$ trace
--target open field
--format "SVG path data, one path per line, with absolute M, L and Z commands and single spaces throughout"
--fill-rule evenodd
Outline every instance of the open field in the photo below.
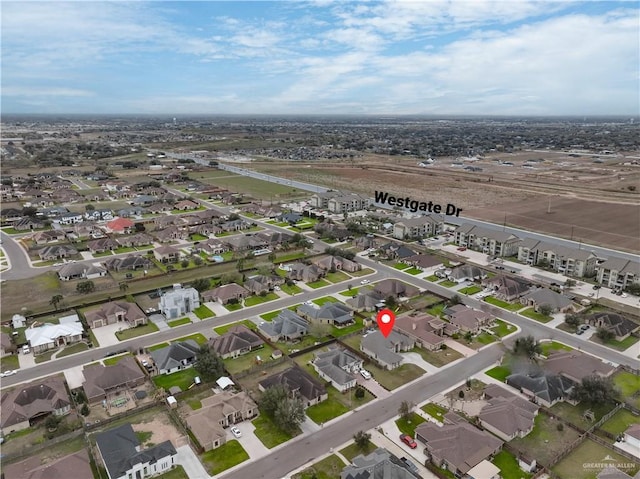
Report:
M 578 432 L 573 429 L 565 426 L 561 432 L 557 427 L 558 421 L 555 420 L 544 414 L 538 414 L 535 419 L 535 426 L 531 433 L 523 438 L 517 438 L 510 442 L 514 447 L 522 452 L 528 457 L 535 457 L 540 464 L 548 464 L 550 459 L 554 457 L 557 453 L 565 448 L 576 440 L 579 436 Z M 568 478 L 572 476 L 565 476 Z

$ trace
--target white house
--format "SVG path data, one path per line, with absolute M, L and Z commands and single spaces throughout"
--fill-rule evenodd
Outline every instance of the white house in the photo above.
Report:
M 192 311 L 200 306 L 200 299 L 198 291 L 193 288 L 184 288 L 179 284 L 174 284 L 173 289 L 163 294 L 160 299 L 159 306 L 160 311 L 169 319 L 174 319 L 183 316 Z
M 60 319 L 60 324 L 54 324 L 46 323 L 39 327 L 33 327 L 25 330 L 26 339 L 34 353 L 41 352 L 81 341 L 84 328 L 77 315 L 72 315 Z

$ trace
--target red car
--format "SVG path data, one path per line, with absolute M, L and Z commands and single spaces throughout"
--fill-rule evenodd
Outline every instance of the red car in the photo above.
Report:
M 407 445 L 412 449 L 413 449 L 417 448 L 417 444 L 411 436 L 405 434 L 401 434 L 400 437 L 401 441 Z
M 468 249 L 465 247 L 458 247 L 457 250 L 460 251 L 465 251 Z

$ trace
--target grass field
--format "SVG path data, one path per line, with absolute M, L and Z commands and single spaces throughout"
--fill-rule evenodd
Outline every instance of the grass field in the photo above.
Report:
M 241 320 L 243 321 L 236 322 L 226 325 L 213 328 L 217 334 L 222 335 L 226 333 L 230 329 L 234 326 L 241 324 L 252 330 L 257 330 L 257 325 L 253 322 L 249 320 Z
M 199 344 L 201 345 L 206 343 L 207 342 L 207 338 L 203 335 L 200 333 L 196 333 L 191 335 L 179 338 L 170 342 L 174 343 L 176 342 L 185 341 L 191 339 L 195 341 Z
M 484 301 L 495 306 L 497 306 L 510 311 L 517 311 L 525 307 L 521 304 L 517 303 L 509 303 L 490 296 L 485 298 L 484 297 Z
M 574 406 L 568 403 L 560 402 L 551 407 L 552 412 L 569 422 L 583 429 L 588 429 L 593 423 L 583 417 L 585 412 L 588 410 L 592 411 L 597 421 L 613 409 L 616 405 L 609 403 L 594 405 L 582 402 Z
M 403 272 L 413 275 L 417 275 L 422 273 L 423 271 L 420 269 L 413 267 L 412 267 L 408 269 Z
M 496 454 L 491 462 L 500 469 L 500 477 L 503 479 L 529 479 L 533 474 L 523 471 L 520 467 L 516 458 L 508 452 L 503 450 Z
M 238 441 L 234 439 L 227 442 L 218 448 L 205 452 L 201 457 L 203 464 L 210 475 L 215 475 L 249 459 L 249 455 Z
M 130 353 L 127 353 L 119 355 L 110 357 L 103 360 L 103 364 L 106 366 L 114 365 L 118 363 L 123 358 L 128 356 L 132 357 L 134 356 Z
M 398 262 L 394 264 L 391 265 L 396 269 L 402 271 L 409 268 L 411 266 L 407 264 L 402 262 Z
M 438 421 L 443 422 L 444 415 L 448 412 L 447 408 L 434 403 L 429 403 L 421 407 L 422 410 Z
M 636 424 L 640 423 L 640 416 L 635 415 L 630 411 L 626 409 L 621 409 L 614 414 L 610 419 L 600 426 L 600 429 L 615 435 L 621 434 L 632 424 Z
M 458 283 L 452 281 L 446 280 L 442 281 L 437 284 L 444 287 L 450 288 L 457 285 Z
M 246 354 L 241 355 L 236 358 L 230 358 L 224 359 L 225 368 L 229 373 L 234 374 L 244 371 L 257 364 L 257 357 L 259 356 L 262 362 L 267 362 L 271 360 L 271 355 L 274 350 L 274 348 L 267 344 L 264 344 L 262 348 L 254 350 Z
M 350 409 L 340 402 L 333 398 L 327 398 L 325 401 L 307 408 L 306 413 L 309 418 L 317 424 L 322 424 L 349 411 Z
M 9 355 L 4 357 L 0 358 L 0 371 L 5 372 L 9 370 L 15 370 L 19 368 L 19 360 L 18 355 Z
M 255 427 L 254 433 L 267 449 L 270 449 L 291 439 L 294 436 L 277 427 L 269 417 L 262 413 L 258 418 L 254 419 L 252 423 Z
M 596 468 L 585 467 L 584 465 L 590 463 L 599 463 L 603 462 L 602 458 L 611 458 L 613 463 L 621 463 L 628 464 L 632 463 L 629 459 L 591 440 L 587 439 L 579 445 L 567 456 L 554 466 L 552 467 L 552 471 L 562 478 L 581 479 L 593 479 L 602 470 L 600 467 Z M 638 469 L 637 463 L 634 468 L 630 469 L 625 468 L 625 472 L 632 477 Z
M 403 364 L 397 368 L 390 371 L 380 368 L 372 363 L 365 366 L 372 374 L 376 381 L 386 389 L 391 391 L 422 376 L 425 372 L 423 369 L 413 364 Z
M 307 283 L 307 287 L 308 286 L 313 289 L 317 289 L 323 287 L 328 286 L 330 283 L 322 279 L 319 279 L 319 280 L 312 282 Z
M 271 292 L 264 296 L 255 295 L 245 298 L 244 303 L 245 307 L 253 306 L 278 299 L 277 294 Z
M 331 335 L 337 338 L 347 335 L 355 331 L 360 330 L 364 328 L 363 320 L 358 317 L 354 317 L 354 324 L 347 326 L 339 328 L 335 326 L 332 326 Z
M 425 422 L 426 420 L 421 416 L 414 412 L 411 412 L 411 417 L 408 421 L 402 418 L 395 421 L 396 424 L 401 433 L 410 435 L 413 439 L 415 436 L 415 431 L 416 427 Z
M 557 426 L 558 422 L 545 414 L 539 413 L 534 420 L 534 430 L 523 438 L 517 438 L 510 442 L 517 449 L 523 452 L 528 457 L 534 458 L 541 464 L 548 464 L 549 460 L 579 437 L 579 433 L 573 429 L 565 426 L 562 431 L 558 431 Z M 562 477 L 572 478 L 572 475 Z
M 461 353 L 451 348 L 443 349 L 436 351 L 430 351 L 419 347 L 415 347 L 410 351 L 420 354 L 424 360 L 433 365 L 437 367 L 441 367 L 463 357 Z
M 203 305 L 202 305 L 192 311 L 200 320 L 203 320 L 209 318 L 216 316 L 215 315 L 207 306 Z
M 341 295 L 347 297 L 354 297 L 358 294 L 359 288 L 355 288 L 355 287 L 350 290 L 346 290 L 339 293 Z
M 189 479 L 189 477 L 186 473 L 184 469 L 181 465 L 175 465 L 173 469 L 168 472 L 156 477 L 156 479 Z
M 266 321 L 271 321 L 280 314 L 281 310 L 278 310 L 260 315 L 260 318 L 264 319 Z
M 574 349 L 559 342 L 553 341 L 545 341 L 540 343 L 542 354 L 543 355 L 548 357 L 551 354 L 558 351 L 570 351 Z
M 332 283 L 337 283 L 348 280 L 350 278 L 348 275 L 341 271 L 338 271 L 334 272 L 328 272 L 325 278 L 326 280 Z
M 191 323 L 191 319 L 187 317 L 186 317 L 175 320 L 166 322 L 168 323 L 166 324 L 171 328 L 172 328 Z
M 169 346 L 169 343 L 165 342 L 157 344 L 156 344 L 149 347 L 146 349 L 150 352 L 161 349 L 165 347 Z
M 286 293 L 290 295 L 300 294 L 303 290 L 298 286 L 294 284 L 292 285 L 283 284 L 281 287 L 281 290 Z
M 361 454 L 367 455 L 377 449 L 377 445 L 370 440 L 367 445 L 364 449 L 361 449 L 355 442 L 340 450 L 339 453 L 344 456 L 347 460 L 352 461 L 353 458 Z
M 238 303 L 234 304 L 228 303 L 222 306 L 226 309 L 231 312 L 239 310 L 243 308 L 242 304 Z
M 314 464 L 313 465 L 297 474 L 293 475 L 291 479 L 340 479 L 340 473 L 345 466 L 344 462 L 337 455 L 333 454 Z
M 194 378 L 200 374 L 192 367 L 187 369 L 170 374 L 161 375 L 153 377 L 153 382 L 158 387 L 164 388 L 166 391 L 173 386 L 178 386 L 182 391 L 186 391 L 193 382 Z
M 469 286 L 461 289 L 457 291 L 461 294 L 468 295 L 472 295 L 482 291 L 482 287 L 475 285 L 471 286 Z
M 552 320 L 553 318 L 551 317 L 535 311 L 533 307 L 524 310 L 519 313 L 520 314 L 528 318 L 533 319 L 537 321 L 542 323 L 546 323 Z
M 119 331 L 115 333 L 119 341 L 122 341 L 137 337 L 144 335 L 153 333 L 159 330 L 157 326 L 152 321 L 144 325 Z

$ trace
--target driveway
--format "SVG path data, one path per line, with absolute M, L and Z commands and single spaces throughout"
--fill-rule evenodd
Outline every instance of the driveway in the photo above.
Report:
M 64 370 L 64 375 L 70 390 L 72 390 L 81 387 L 85 380 L 84 376 L 82 372 L 84 366 L 75 366 L 77 367 L 69 368 Z
M 229 312 L 224 306 L 217 302 L 205 302 L 204 305 L 208 307 L 211 311 L 213 311 L 217 318 L 218 317 L 223 316 L 229 313 Z
M 193 451 L 190 446 L 186 445 L 176 448 L 177 454 L 177 463 L 182 465 L 189 479 L 209 479 L 210 477 Z
M 161 314 L 153 314 L 149 316 L 149 320 L 151 321 L 158 327 L 159 331 L 166 331 L 172 329 L 168 326 L 166 318 Z
M 93 332 L 101 348 L 104 347 L 119 344 L 119 342 L 115 334 L 119 329 L 123 327 L 121 323 L 116 323 L 92 329 Z
M 411 352 L 409 353 L 400 353 L 403 358 L 403 363 L 408 363 L 416 365 L 423 369 L 429 373 L 433 373 L 437 372 L 439 368 L 438 368 L 424 360 L 420 354 Z
M 452 339 L 448 339 L 444 342 L 448 347 L 457 351 L 466 357 L 472 356 L 472 355 L 476 354 L 476 351 L 463 345 L 456 341 Z
M 380 399 L 385 398 L 391 395 L 391 393 L 381 386 L 374 378 L 366 380 L 360 375 L 358 375 L 357 380 L 357 384 L 359 384 L 376 396 L 376 397 Z
M 23 369 L 32 367 L 36 365 L 34 355 L 32 352 L 28 354 L 22 354 L 22 352 L 19 352 L 18 355 L 20 369 Z
M 255 427 L 250 421 L 244 421 L 234 425 L 242 432 L 242 437 L 237 439 L 249 455 L 251 460 L 266 456 L 271 451 L 254 435 Z M 226 434 L 227 441 L 228 440 L 236 439 L 227 427 Z

